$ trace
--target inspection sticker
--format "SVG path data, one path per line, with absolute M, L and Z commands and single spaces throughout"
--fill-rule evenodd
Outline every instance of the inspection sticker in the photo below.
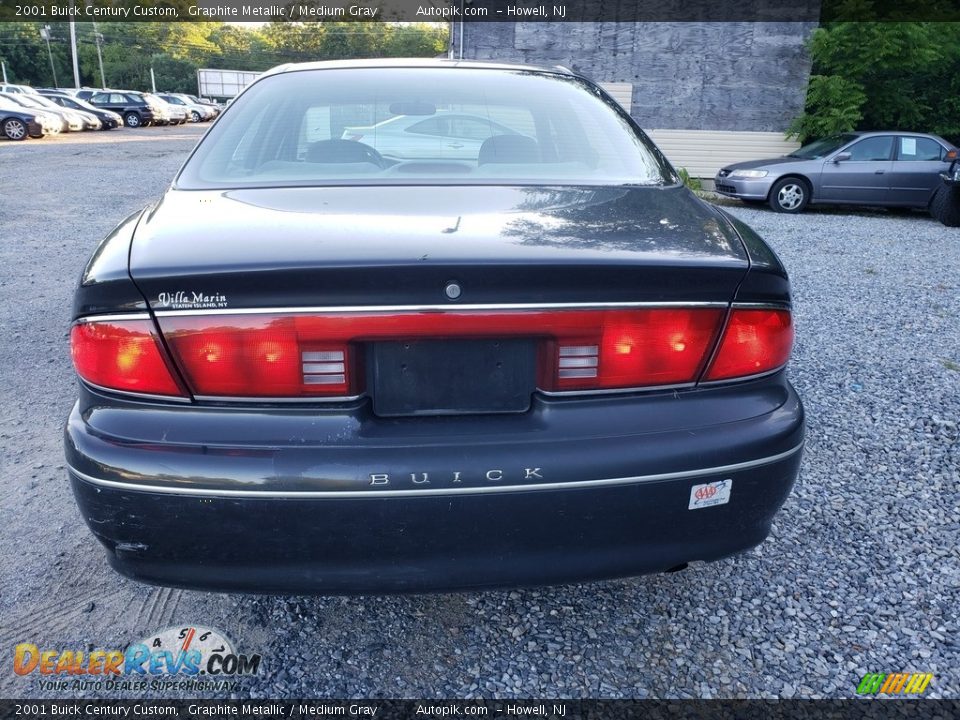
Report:
M 692 486 L 688 509 L 699 509 L 728 503 L 730 499 L 730 495 L 732 486 L 732 479 L 726 479 L 718 482 L 696 485 Z

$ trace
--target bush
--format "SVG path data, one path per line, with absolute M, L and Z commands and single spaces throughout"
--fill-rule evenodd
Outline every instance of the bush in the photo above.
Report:
M 686 187 L 693 191 L 702 191 L 702 183 L 700 179 L 690 175 L 687 169 L 682 167 L 678 169 L 678 173 L 682 181 Z

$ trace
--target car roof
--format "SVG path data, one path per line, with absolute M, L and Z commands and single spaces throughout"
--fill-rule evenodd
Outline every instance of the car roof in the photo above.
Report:
M 936 139 L 942 139 L 937 135 L 930 133 L 915 131 L 890 129 L 892 130 L 858 131 L 853 131 L 841 134 L 848 135 L 853 135 L 859 137 L 886 136 L 887 135 L 909 135 L 921 137 L 926 137 Z
M 520 70 L 575 76 L 574 72 L 560 65 L 551 67 L 529 64 L 510 63 L 490 61 L 464 60 L 455 60 L 439 58 L 377 58 L 375 59 L 357 59 L 284 64 L 266 71 L 262 76 L 298 71 L 367 68 L 428 68 Z
M 931 139 L 936 141 L 942 145 L 952 149 L 954 145 L 937 134 L 913 131 L 897 130 L 892 130 L 860 131 L 855 131 L 843 134 L 855 135 L 859 139 L 880 136 L 897 135 L 919 137 Z

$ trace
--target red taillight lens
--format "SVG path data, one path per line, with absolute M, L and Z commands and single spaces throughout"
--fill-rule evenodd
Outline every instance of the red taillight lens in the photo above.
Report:
M 363 343 L 384 340 L 439 338 L 529 337 L 542 340 L 539 385 L 543 390 L 599 389 L 692 383 L 697 379 L 714 344 L 724 311 L 719 308 L 654 308 L 633 310 L 481 311 L 362 313 L 281 316 L 246 315 L 200 317 L 178 316 L 160 317 L 160 327 L 193 394 L 202 396 L 269 397 L 351 396 L 361 391 L 357 357 Z
M 185 396 L 166 361 L 163 349 L 159 343 L 150 320 L 85 321 L 74 325 L 71 331 L 71 354 L 76 371 L 82 379 L 94 385 L 109 389 L 146 394 L 183 397 Z
M 791 314 L 788 310 L 770 309 L 733 309 L 717 353 L 704 379 L 710 381 L 752 376 L 774 370 L 786 364 L 789 358 L 794 338 Z
M 194 394 L 204 396 L 257 397 L 286 397 L 320 395 L 341 396 L 349 394 L 351 374 L 348 368 L 348 350 L 345 344 L 333 345 L 314 343 L 298 332 L 298 318 L 263 317 L 259 318 L 232 318 L 220 321 L 217 326 L 207 327 L 205 321 L 194 318 L 160 320 L 174 357 Z
M 341 397 L 362 392 L 362 344 L 384 340 L 525 337 L 540 340 L 539 388 L 550 391 L 618 389 L 692 384 L 699 378 L 716 343 L 724 311 L 717 308 L 646 308 L 638 309 L 395 312 L 387 313 L 329 313 L 314 315 L 161 316 L 159 324 L 178 368 L 194 395 L 217 397 Z M 71 331 L 71 349 L 78 374 L 89 383 L 111 389 L 145 394 L 187 397 L 149 320 L 113 320 L 77 323 Z M 794 335 L 789 311 L 772 309 L 733 309 L 713 360 L 702 379 L 710 381 L 747 377 L 778 369 L 788 360 Z
M 692 383 L 696 380 L 713 345 L 722 314 L 722 310 L 712 309 L 660 309 L 598 312 L 590 335 L 578 335 L 573 342 L 560 339 L 554 389 L 609 389 Z

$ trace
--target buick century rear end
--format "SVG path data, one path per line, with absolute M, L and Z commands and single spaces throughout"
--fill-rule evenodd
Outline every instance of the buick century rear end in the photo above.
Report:
M 375 61 L 286 66 L 251 85 L 214 124 L 159 202 L 123 221 L 94 253 L 76 294 L 70 344 L 81 392 L 65 428 L 69 475 L 82 515 L 119 573 L 157 584 L 219 590 L 332 593 L 403 592 L 559 583 L 661 572 L 732 555 L 761 543 L 799 473 L 804 411 L 785 374 L 793 340 L 789 282 L 779 259 L 750 228 L 693 195 L 634 121 L 596 85 L 565 70 L 471 63 Z M 405 127 L 378 143 L 377 127 Z

